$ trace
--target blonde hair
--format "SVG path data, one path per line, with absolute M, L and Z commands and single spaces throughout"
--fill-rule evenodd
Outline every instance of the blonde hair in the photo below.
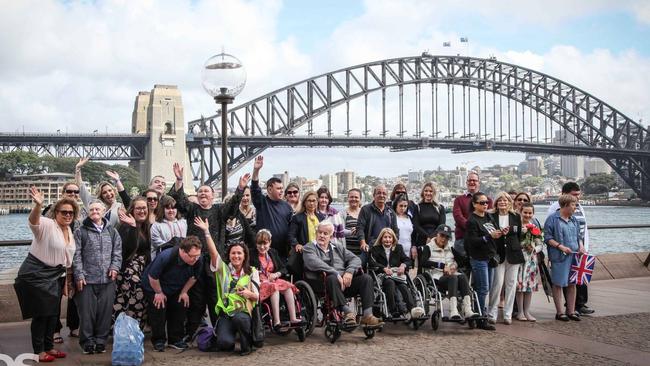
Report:
M 507 211 L 511 213 L 514 213 L 513 206 L 513 202 L 512 198 L 508 192 L 502 191 L 497 194 L 494 200 L 494 212 L 498 214 L 498 201 L 501 199 L 505 199 L 507 203 Z
M 420 194 L 420 198 L 421 198 L 420 202 L 424 202 L 424 191 L 427 187 L 431 188 L 433 192 L 432 201 L 431 203 L 435 206 L 438 206 L 437 198 L 438 192 L 436 185 L 432 182 L 426 182 L 423 186 Z
M 99 183 L 96 194 L 97 198 L 103 202 L 108 206 L 107 202 L 102 198 L 102 191 L 105 186 L 109 186 L 112 189 L 115 196 L 117 202 L 117 197 L 118 193 L 115 187 L 110 183 L 106 181 L 102 181 L 104 182 Z M 107 208 L 110 209 L 110 208 L 111 207 Z
M 560 206 L 561 207 L 565 207 L 569 205 L 571 203 L 578 203 L 578 199 L 574 196 L 570 194 L 561 194 L 559 197 L 558 202 Z
M 382 229 L 377 238 L 373 246 L 377 246 L 382 245 L 382 239 L 384 235 L 388 235 L 392 236 L 393 240 L 393 242 L 391 246 L 391 250 L 394 250 L 397 244 L 398 244 L 398 240 L 397 236 L 394 231 L 390 228 L 386 228 Z

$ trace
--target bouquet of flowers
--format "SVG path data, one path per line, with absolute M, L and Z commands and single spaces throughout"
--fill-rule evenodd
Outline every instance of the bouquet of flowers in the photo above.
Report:
M 541 229 L 532 223 L 525 224 L 524 236 L 522 241 L 522 245 L 525 250 L 530 253 L 534 251 L 536 247 L 541 246 L 543 242 L 543 233 Z

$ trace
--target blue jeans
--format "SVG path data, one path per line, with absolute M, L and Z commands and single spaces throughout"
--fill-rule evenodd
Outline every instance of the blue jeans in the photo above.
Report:
M 482 315 L 486 315 L 487 308 L 486 305 L 486 296 L 488 295 L 493 276 L 493 269 L 488 267 L 488 260 L 476 260 L 470 258 L 470 262 L 472 270 L 474 288 L 477 293 Z

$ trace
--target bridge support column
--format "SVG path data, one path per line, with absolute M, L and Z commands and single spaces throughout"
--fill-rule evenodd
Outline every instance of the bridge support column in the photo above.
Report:
M 169 188 L 175 181 L 172 164 L 178 162 L 185 166 L 185 173 L 184 182 L 188 183 L 184 189 L 193 191 L 191 172 L 185 140 L 184 110 L 180 90 L 174 85 L 154 85 L 152 92 L 139 92 L 136 98 L 132 118 L 132 133 L 149 134 L 149 141 L 146 147 L 143 160 L 131 162 L 131 166 L 139 171 L 142 181 L 145 185 L 156 175 L 164 176 Z

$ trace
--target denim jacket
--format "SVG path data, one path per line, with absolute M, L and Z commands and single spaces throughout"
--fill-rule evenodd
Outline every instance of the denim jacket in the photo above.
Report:
M 560 243 L 566 243 L 567 241 L 560 226 L 561 224 L 560 220 L 563 220 L 560 215 L 560 211 L 556 211 L 547 218 L 544 225 L 544 241 L 547 245 L 549 258 L 550 262 L 563 262 L 566 260 L 571 258 L 571 256 L 565 255 L 558 249 L 550 245 L 549 242 L 552 239 Z M 576 218 L 572 215 L 569 220 L 569 223 L 576 226 L 577 242 L 581 243 L 579 223 Z

